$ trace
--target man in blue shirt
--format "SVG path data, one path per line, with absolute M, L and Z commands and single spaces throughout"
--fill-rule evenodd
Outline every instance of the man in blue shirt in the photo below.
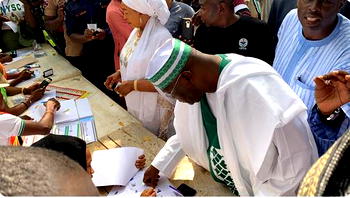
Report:
M 326 1 L 316 0 L 312 0 L 306 1 L 302 0 L 298 0 L 298 9 L 292 10 L 285 18 L 281 26 L 278 34 L 279 40 L 277 45 L 275 58 L 273 66 L 282 77 L 305 103 L 310 112 L 315 104 L 314 90 L 315 88 L 313 80 L 315 77 L 326 74 L 332 71 L 339 70 L 350 72 L 350 21 L 342 15 L 338 13 L 344 4 L 344 0 L 330 0 Z M 340 108 L 345 114 L 350 115 L 350 104 L 345 104 Z

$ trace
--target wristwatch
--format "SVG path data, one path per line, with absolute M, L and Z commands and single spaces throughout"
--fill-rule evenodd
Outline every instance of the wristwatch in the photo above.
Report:
M 327 122 L 328 120 L 328 122 L 335 121 L 343 112 L 341 108 L 340 107 L 334 110 L 330 115 L 326 115 L 322 114 L 319 108 L 318 107 L 317 105 L 317 111 L 322 120 Z

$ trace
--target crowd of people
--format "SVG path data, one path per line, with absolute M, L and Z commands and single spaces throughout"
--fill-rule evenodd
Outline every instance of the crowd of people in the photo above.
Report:
M 210 172 L 213 179 L 229 188 L 234 196 L 339 195 L 349 194 L 350 173 L 344 164 L 350 159 L 348 155 L 350 118 L 350 0 L 273 0 L 268 22 L 252 17 L 249 8 L 244 0 L 132 0 L 2 0 L 0 14 L 0 48 L 6 52 L 49 40 L 56 50 L 82 72 L 84 76 L 141 122 L 146 129 L 167 142 L 144 173 L 144 183 L 152 188 L 144 192 L 143 196 L 154 196 L 160 173 L 170 177 L 179 162 L 185 155 Z M 6 195 L 49 195 L 98 195 L 91 181 L 71 159 L 75 161 L 91 175 L 93 171 L 90 165 L 91 155 L 84 141 L 77 138 L 49 135 L 31 147 L 40 147 L 64 153 L 69 159 L 54 152 L 36 148 L 14 148 L 0 147 L 0 154 L 4 156 L 16 153 L 14 161 L 0 161 L 1 167 L 0 181 L 6 182 L 0 188 L 0 193 Z M 28 107 L 43 96 L 45 90 L 36 83 L 24 89 L 16 87 L 17 83 L 30 79 L 32 72 L 27 70 L 17 73 L 8 73 L 2 63 L 11 61 L 9 54 L 0 54 L 0 145 L 9 145 L 9 137 L 39 134 L 49 134 L 53 124 L 55 112 L 60 108 L 59 102 L 53 98 L 46 103 L 46 112 L 40 121 L 35 122 L 26 116 L 20 116 Z M 54 179 L 48 177 L 44 185 L 49 186 L 54 183 L 57 188 L 44 190 L 30 187 L 11 181 L 10 168 L 15 161 L 19 161 L 18 166 L 29 167 L 25 164 L 32 163 L 35 167 L 54 159 L 64 167 L 53 165 L 52 175 L 61 175 Z M 8 107 L 7 96 L 21 94 L 29 95 L 28 99 L 14 107 Z M 66 185 L 63 178 L 74 177 L 80 188 L 88 189 L 83 192 Z M 23 171 L 16 173 L 30 182 L 36 178 Z M 145 166 L 145 156 L 140 156 L 135 164 L 139 169 Z M 41 170 L 34 168 L 31 172 L 43 177 Z M 30 156 L 39 156 L 35 162 L 30 161 Z M 18 185 L 18 190 L 11 189 Z

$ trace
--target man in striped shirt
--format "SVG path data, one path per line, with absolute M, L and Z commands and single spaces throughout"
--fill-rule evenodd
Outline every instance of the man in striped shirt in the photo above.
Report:
M 341 70 L 350 72 L 350 21 L 338 13 L 345 1 L 343 0 L 298 0 L 298 9 L 292 10 L 285 18 L 278 32 L 279 41 L 277 45 L 275 59 L 273 65 L 276 70 L 304 102 L 310 111 L 315 104 L 314 91 L 315 88 L 313 80 L 316 76 L 320 76 L 335 70 Z M 342 105 L 342 110 L 346 115 L 350 115 L 350 104 Z

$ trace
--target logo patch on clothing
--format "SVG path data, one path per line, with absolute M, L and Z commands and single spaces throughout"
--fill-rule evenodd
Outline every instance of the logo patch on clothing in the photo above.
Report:
M 249 41 L 245 38 L 241 38 L 239 41 L 239 49 L 242 50 L 247 50 L 248 42 Z

